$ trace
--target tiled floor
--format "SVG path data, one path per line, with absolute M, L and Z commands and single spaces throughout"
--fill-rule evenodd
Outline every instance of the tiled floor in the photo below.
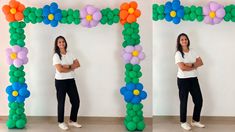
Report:
M 234 118 L 230 117 L 204 117 L 200 120 L 206 125 L 206 128 L 197 128 L 193 127 L 191 131 L 188 132 L 235 132 L 235 116 Z M 179 118 L 177 117 L 154 117 L 153 120 L 153 131 L 156 132 L 187 132 L 187 131 L 182 129 L 179 124 Z M 190 118 L 188 118 L 188 122 L 190 122 Z
M 71 128 L 67 131 L 66 132 L 127 132 L 122 122 L 123 119 L 119 118 L 104 118 L 80 117 L 82 118 L 78 118 L 78 122 L 84 126 L 81 128 Z M 21 130 L 15 129 L 8 129 L 5 124 L 6 120 L 6 117 L 0 117 L 0 132 L 65 132 L 58 127 L 58 125 L 56 121 L 57 119 L 54 117 L 28 117 L 28 120 L 27 127 Z M 145 120 L 147 124 L 147 126 L 144 131 L 145 132 L 152 132 L 152 120 L 153 119 L 149 118 Z

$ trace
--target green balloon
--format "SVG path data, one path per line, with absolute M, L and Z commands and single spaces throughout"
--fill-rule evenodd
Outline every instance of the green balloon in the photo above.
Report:
M 16 40 L 20 38 L 20 35 L 18 33 L 14 33 L 12 37 L 14 38 L 12 39 L 16 39 Z
M 107 16 L 109 20 L 110 19 L 113 19 L 114 16 L 112 12 L 108 12 Z
M 137 33 L 139 33 L 139 29 L 138 28 L 134 28 L 136 29 L 133 29 L 133 33 L 139 34 Z
M 230 14 L 226 14 L 224 17 L 224 19 L 226 22 L 230 21 L 232 17 L 231 16 Z
M 10 108 L 16 110 L 18 108 L 18 104 L 15 102 L 11 103 L 10 104 Z
M 20 23 L 18 22 L 13 22 L 12 26 L 15 28 L 19 28 L 20 27 Z
M 131 25 L 132 28 L 139 28 L 139 24 L 135 22 L 134 21 Z
M 224 8 L 227 15 L 228 12 L 229 14 L 232 9 L 232 6 L 227 6 Z
M 77 26 L 80 22 L 80 19 L 75 19 L 74 22 Z
M 15 113 L 12 117 L 14 121 L 16 121 L 20 119 L 20 116 L 16 114 Z
M 12 65 L 9 67 L 11 71 L 16 71 L 18 69 L 13 65 Z
M 132 82 L 131 81 L 131 78 L 130 78 L 126 76 L 125 78 L 125 82 L 128 83 Z
M 24 108 L 17 108 L 16 111 L 17 114 L 20 114 L 24 113 Z
M 157 11 L 159 14 L 163 14 L 165 9 L 165 6 L 164 5 L 160 5 L 157 9 Z
M 144 130 L 145 126 L 145 125 L 144 121 L 142 121 L 137 124 L 137 129 L 141 131 Z
M 158 17 L 159 20 L 163 20 L 165 17 L 165 15 L 164 14 L 160 14 Z
M 203 11 L 202 7 L 197 7 L 195 12 L 196 12 L 197 15 L 203 15 Z
M 122 47 L 124 47 L 124 48 L 128 45 L 127 41 L 125 41 L 122 43 Z
M 24 40 L 20 39 L 18 41 L 17 39 L 17 44 L 22 47 L 25 45 L 25 44 Z
M 28 16 L 31 21 L 35 20 L 36 19 L 36 15 L 34 13 L 30 13 L 29 16 Z
M 133 104 L 129 103 L 127 103 L 126 106 L 127 109 L 131 110 L 133 106 Z
M 136 114 L 134 110 L 129 110 L 128 109 L 127 114 L 132 117 L 136 115 Z
M 231 21 L 234 22 L 235 22 L 235 17 L 231 18 Z
M 20 34 L 23 34 L 24 32 L 25 31 L 21 28 L 17 28 L 19 29 L 16 29 L 16 32 Z
M 29 23 L 30 21 L 31 20 L 27 17 L 24 17 L 24 22 Z
M 16 125 L 15 121 L 13 120 L 11 120 L 9 119 L 6 124 L 9 129 L 11 129 L 15 127 Z
M 66 10 L 62 10 L 62 12 L 61 12 L 63 17 L 67 17 L 68 14 Z
M 31 10 L 30 6 L 29 8 L 28 6 L 27 8 L 25 8 L 24 12 L 23 10 L 24 17 L 29 15 L 29 14 Z
M 132 64 L 131 63 L 127 63 L 125 66 L 126 70 L 132 70 Z
M 139 39 L 139 35 L 137 34 L 133 34 L 130 36 L 134 39 Z
M 20 108 L 24 108 L 24 105 L 26 104 L 22 103 L 18 103 L 18 105 Z M 24 114 L 24 113 L 23 112 L 23 114 Z
M 18 68 L 18 69 L 22 71 L 23 69 L 24 71 L 24 66 L 22 64 L 22 66 Z M 17 69 L 13 64 L 12 66 Z
M 128 41 L 129 40 L 132 38 L 128 35 L 125 35 L 124 38 L 124 40 Z
M 197 8 L 195 7 L 197 6 L 192 5 L 191 8 L 191 12 L 195 12 Z
M 25 28 L 26 27 L 26 23 L 24 22 L 20 22 L 20 28 Z
M 142 74 L 139 70 L 139 72 L 137 72 L 137 76 L 135 77 L 139 78 L 143 75 Z
M 112 25 L 113 23 L 113 21 L 111 20 L 107 22 L 109 24 L 107 25 Z
M 10 115 L 12 115 L 16 114 L 16 111 L 12 109 L 10 109 L 9 112 Z
M 185 14 L 189 14 L 191 10 L 190 9 L 190 8 L 186 6 L 185 8 L 184 6 L 184 10 Z
M 67 17 L 65 17 L 61 19 L 61 23 L 65 24 L 66 22 L 67 24 Z
M 25 127 L 26 123 L 26 121 L 22 119 L 21 119 L 17 121 L 16 122 L 16 127 L 21 129 Z
M 116 8 L 113 10 L 113 14 L 117 16 L 118 15 L 119 15 L 120 10 Z
M 139 83 L 139 79 L 138 78 L 134 78 L 133 77 L 132 82 L 136 84 Z
M 31 12 L 34 12 L 32 13 L 36 12 L 37 8 L 36 7 L 32 7 L 31 10 Z
M 10 28 L 9 30 L 10 34 L 12 34 L 16 33 L 16 29 L 14 28 Z
M 36 20 L 37 23 L 41 23 L 43 21 L 43 17 L 37 17 Z
M 143 116 L 143 112 L 141 110 L 137 112 L 138 117 L 139 116 Z
M 73 17 L 69 15 L 67 18 L 67 21 L 70 22 L 68 23 L 73 22 L 74 18 Z
M 140 107 L 138 104 L 134 104 L 133 106 L 133 110 L 136 111 L 137 111 L 141 108 Z
M 231 11 L 231 16 L 234 17 L 235 17 L 235 9 L 234 7 Z
M 133 29 L 132 28 L 128 28 L 126 31 L 127 34 L 129 35 L 133 34 Z
M 18 78 L 13 76 L 11 76 L 9 81 L 12 83 L 19 81 L 18 80 Z
M 14 71 L 9 71 L 9 76 L 14 76 Z
M 140 71 L 141 67 L 140 65 L 136 64 L 134 65 L 133 66 L 133 71 L 137 71 L 135 72 Z
M 120 20 L 119 16 L 114 16 L 113 18 L 113 22 L 116 23 L 118 23 Z
M 43 13 L 43 10 L 40 8 L 35 11 L 35 15 L 38 17 L 41 17 Z
M 129 23 L 125 23 L 127 24 L 124 24 L 124 29 L 130 28 L 131 25 Z
M 129 74 L 129 75 L 131 78 L 135 78 L 137 75 L 138 74 L 134 71 L 131 71 Z
M 14 74 L 14 76 L 18 77 L 21 76 L 21 72 L 19 71 L 15 71 Z
M 193 21 L 195 20 L 197 16 L 196 15 L 196 14 L 192 12 L 190 15 L 190 20 Z
M 21 83 L 24 83 L 25 82 L 25 78 L 24 77 L 20 77 L 18 81 Z
M 101 24 L 106 24 L 107 22 L 107 17 L 105 15 L 100 21 Z
M 202 22 L 204 18 L 201 14 L 200 16 L 197 17 L 197 21 Z
M 132 117 L 128 115 L 125 117 L 126 122 L 127 121 L 128 122 L 132 121 Z
M 134 116 L 133 119 L 134 122 L 137 123 L 141 120 L 140 119 L 138 116 Z
M 73 9 L 68 9 L 68 15 L 71 15 L 72 16 L 74 12 Z
M 74 19 L 75 18 L 79 18 L 80 16 L 79 12 L 80 14 L 79 10 L 75 10 L 73 14 Z
M 135 123 L 133 122 L 129 122 L 127 125 L 127 129 L 131 131 L 137 130 L 136 129 L 137 127 Z

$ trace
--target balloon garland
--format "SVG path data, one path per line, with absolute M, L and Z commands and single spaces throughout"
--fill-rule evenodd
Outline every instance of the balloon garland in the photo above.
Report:
M 166 21 L 171 22 L 171 20 L 174 24 L 178 24 L 182 21 L 180 20 L 187 21 L 193 21 L 197 20 L 198 22 L 202 22 L 202 21 L 207 24 L 213 25 L 218 24 L 223 21 L 223 20 L 227 22 L 232 21 L 230 22 L 235 22 L 235 5 L 233 4 L 232 4 L 225 6 L 213 1 L 211 1 L 203 7 L 199 6 L 193 6 L 195 5 L 189 6 L 185 6 L 181 5 L 180 0 L 173 0 L 172 2 L 168 1 L 163 5 L 153 4 L 153 19 L 154 21 L 163 20 L 165 19 Z
M 53 2 L 49 5 L 46 5 L 40 8 L 32 7 L 26 7 L 18 1 L 14 0 L 10 0 L 8 5 L 4 5 L 2 8 L 10 27 L 9 31 L 10 35 L 10 44 L 12 47 L 6 49 L 7 62 L 10 66 L 9 76 L 11 85 L 7 86 L 6 91 L 8 95 L 9 107 L 10 108 L 8 120 L 6 124 L 8 128 L 25 128 L 27 121 L 25 113 L 24 104 L 25 99 L 29 97 L 30 93 L 27 86 L 25 78 L 24 66 L 28 61 L 27 55 L 28 51 L 25 45 L 25 35 L 24 29 L 28 23 L 36 24 L 39 23 L 44 23 L 45 25 L 49 25 L 54 28 L 61 24 L 73 24 L 77 25 L 81 24 L 81 26 L 88 28 L 96 27 L 100 23 L 103 25 L 111 25 L 115 23 L 120 23 L 124 28 L 122 33 L 124 40 L 122 44 L 123 48 L 122 56 L 125 64 L 126 71 L 124 80 L 126 84 L 120 90 L 121 95 L 123 95 L 126 105 L 126 116 L 124 122 L 125 127 L 130 131 L 141 131 L 145 129 L 145 124 L 143 114 L 143 105 L 141 101 L 147 98 L 147 94 L 144 90 L 144 86 L 139 80 L 142 75 L 140 63 L 145 57 L 142 46 L 140 44 L 139 25 L 136 18 L 140 17 L 141 13 L 136 2 L 122 3 L 119 10 L 118 8 L 112 9 L 110 8 L 100 9 L 91 5 L 87 5 L 81 10 L 71 8 L 64 10 L 59 8 L 57 3 Z

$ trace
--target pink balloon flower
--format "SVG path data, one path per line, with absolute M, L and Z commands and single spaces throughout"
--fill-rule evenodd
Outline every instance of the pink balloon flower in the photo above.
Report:
M 6 49 L 7 61 L 8 64 L 10 65 L 14 64 L 13 65 L 18 68 L 24 64 L 26 64 L 28 61 L 27 55 L 28 51 L 28 49 L 24 47 L 21 47 L 17 45 L 13 46 L 12 48 L 8 48 Z
M 81 23 L 84 27 L 88 27 L 89 28 L 97 26 L 100 21 L 102 17 L 102 15 L 99 9 L 94 7 L 95 6 L 89 5 L 86 6 L 80 11 Z
M 203 13 L 205 17 L 204 16 L 204 21 L 206 24 L 210 24 L 212 25 L 220 23 L 223 19 L 225 15 L 225 11 L 224 6 L 219 4 L 215 2 L 211 2 L 213 1 L 209 2 L 206 6 L 203 7 Z
M 141 60 L 143 60 L 145 58 L 145 54 L 142 52 L 142 48 L 141 45 L 137 45 L 135 46 L 126 46 L 123 50 L 122 56 L 124 59 L 125 63 L 130 63 L 134 65 L 135 64 L 139 64 Z

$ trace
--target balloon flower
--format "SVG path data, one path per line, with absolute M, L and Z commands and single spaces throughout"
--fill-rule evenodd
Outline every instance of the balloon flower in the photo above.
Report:
M 8 64 L 10 65 L 14 64 L 13 65 L 18 68 L 22 66 L 22 65 L 27 63 L 28 61 L 27 55 L 28 51 L 27 48 L 18 46 L 19 45 L 16 45 L 11 48 L 8 48 L 6 49 L 7 61 Z
M 56 27 L 58 24 L 58 23 L 62 18 L 61 10 L 59 8 L 58 10 L 58 6 L 57 3 L 54 2 L 50 4 L 50 7 L 49 5 L 45 5 L 43 8 L 43 23 L 48 25 L 49 23 L 52 27 Z
M 205 16 L 204 21 L 206 24 L 210 24 L 212 25 L 220 23 L 223 19 L 225 15 L 225 11 L 224 6 L 219 4 L 215 2 L 210 2 L 205 6 L 203 8 L 203 13 Z
M 8 101 L 11 102 L 15 102 L 15 101 L 19 103 L 23 103 L 25 100 L 26 97 L 27 99 L 30 95 L 30 93 L 27 89 L 27 85 L 24 83 L 20 83 L 16 82 L 6 88 L 6 92 L 8 93 Z
M 141 15 L 141 12 L 138 8 L 137 10 L 138 4 L 134 1 L 130 2 L 129 4 L 127 3 L 123 3 L 120 7 L 120 15 L 119 13 L 120 18 L 120 22 L 123 26 L 126 23 L 131 23 L 136 22 L 138 17 Z
M 80 12 L 81 22 L 82 26 L 90 28 L 93 27 L 97 26 L 100 21 L 102 17 L 102 15 L 99 9 L 91 5 L 88 5 L 84 7 Z
M 173 21 L 174 24 L 179 24 L 181 20 L 184 16 L 184 7 L 182 6 L 181 5 L 179 0 L 173 0 L 173 2 L 167 2 L 165 5 L 165 9 L 164 11 L 166 15 L 165 17 L 166 21 L 169 21 L 167 22 Z
M 23 20 L 24 17 L 23 12 L 25 8 L 25 6 L 19 2 L 15 0 L 11 0 L 9 3 L 9 5 L 4 5 L 2 8 L 3 11 L 6 17 L 6 19 L 8 22 L 19 21 Z
M 123 56 L 125 63 L 137 64 L 141 63 L 139 62 L 145 58 L 145 55 L 142 51 L 142 47 L 141 45 L 137 45 L 135 46 L 126 46 L 123 50 L 122 56 Z

